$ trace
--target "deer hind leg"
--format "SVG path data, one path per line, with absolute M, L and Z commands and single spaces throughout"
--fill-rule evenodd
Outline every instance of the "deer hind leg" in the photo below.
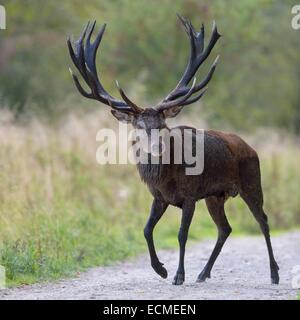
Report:
M 208 210 L 210 214 L 218 229 L 218 236 L 217 241 L 210 257 L 207 263 L 202 271 L 197 278 L 197 282 L 202 282 L 206 280 L 206 278 L 210 278 L 210 274 L 213 266 L 226 240 L 230 234 L 232 230 L 230 226 L 226 217 L 224 209 L 225 197 L 220 197 L 212 196 L 205 199 Z
M 252 197 L 248 195 L 242 194 L 241 195 L 242 197 L 247 204 L 252 213 L 259 224 L 262 232 L 265 238 L 266 243 L 268 251 L 270 265 L 271 279 L 272 284 L 278 284 L 279 282 L 279 276 L 278 272 L 279 268 L 274 257 L 273 251 L 271 243 L 269 228 L 267 215 L 265 213 L 263 209 L 262 203 L 259 201 L 257 201 L 256 197 Z
M 154 244 L 153 237 L 153 231 L 155 226 L 158 222 L 166 210 L 168 206 L 168 204 L 157 199 L 154 199 L 152 205 L 150 215 L 146 225 L 144 229 L 144 235 L 146 239 L 150 256 L 151 261 L 151 265 L 155 271 L 157 273 L 163 278 L 167 278 L 168 274 L 166 269 L 163 267 L 163 263 L 160 262 L 157 256 Z
M 242 164 L 241 177 L 241 190 L 240 194 L 243 199 L 246 203 L 252 213 L 259 224 L 262 232 L 265 238 L 266 243 L 268 251 L 270 266 L 271 280 L 272 284 L 279 284 L 279 276 L 278 272 L 279 268 L 274 257 L 273 251 L 271 243 L 270 234 L 267 215 L 265 213 L 263 209 L 263 194 L 261 186 L 260 175 L 260 171 L 258 159 L 254 158 Z

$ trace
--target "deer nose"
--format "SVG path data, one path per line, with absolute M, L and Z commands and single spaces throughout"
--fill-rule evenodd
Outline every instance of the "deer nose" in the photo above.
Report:
M 164 153 L 166 149 L 165 143 L 163 142 L 159 143 L 161 144 L 153 143 L 151 145 L 151 152 L 154 156 L 158 156 Z

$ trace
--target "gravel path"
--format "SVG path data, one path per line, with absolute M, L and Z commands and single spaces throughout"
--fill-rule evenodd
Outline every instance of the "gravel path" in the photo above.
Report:
M 292 271 L 293 267 L 300 264 L 300 230 L 278 236 L 272 237 L 274 250 L 280 269 L 280 282 L 278 286 L 270 284 L 269 267 L 265 243 L 262 236 L 254 237 L 232 238 L 227 241 L 216 263 L 212 273 L 212 278 L 203 283 L 195 283 L 195 279 L 209 257 L 214 244 L 214 240 L 207 240 L 187 247 L 186 260 L 186 283 L 182 286 L 174 286 L 170 283 L 176 271 L 178 256 L 178 250 L 168 250 L 157 252 L 169 273 L 169 277 L 165 281 L 156 275 L 150 266 L 148 255 L 144 255 L 126 262 L 119 263 L 113 266 L 93 268 L 73 279 L 62 280 L 54 283 L 39 284 L 12 289 L 0 290 L 0 299 L 295 299 L 298 291 L 292 288 Z

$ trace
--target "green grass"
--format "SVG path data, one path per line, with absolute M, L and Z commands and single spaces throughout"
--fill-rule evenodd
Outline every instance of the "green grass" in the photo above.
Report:
M 147 250 L 143 235 L 143 228 L 146 221 L 151 203 L 151 197 L 145 185 L 141 183 L 134 166 L 129 165 L 109 166 L 101 166 L 96 163 L 95 152 L 97 146 L 94 142 L 96 130 L 89 124 L 80 128 L 76 122 L 69 133 L 63 130 L 52 130 L 42 127 L 28 129 L 16 128 L 6 128 L 5 134 L 6 140 L 0 143 L 0 263 L 6 268 L 8 286 L 31 283 L 73 275 L 77 272 L 91 266 L 104 265 L 133 256 Z M 300 178 L 298 167 L 299 151 L 287 145 L 285 152 L 267 154 L 263 156 L 262 169 L 266 206 L 272 228 L 284 229 L 300 224 L 300 199 L 295 195 L 298 191 Z M 259 229 L 252 216 L 240 198 L 229 200 L 226 206 L 229 219 L 234 231 L 234 235 L 259 233 Z M 155 240 L 158 248 L 177 247 L 177 236 L 180 220 L 180 210 L 173 208 L 169 208 L 155 230 Z M 190 241 L 216 236 L 216 229 L 209 216 L 203 202 L 199 202 L 189 236 Z

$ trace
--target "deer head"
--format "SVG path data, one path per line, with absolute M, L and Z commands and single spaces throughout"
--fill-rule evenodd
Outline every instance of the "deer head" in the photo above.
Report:
M 84 97 L 97 100 L 107 105 L 111 108 L 111 112 L 119 121 L 132 124 L 135 129 L 144 129 L 149 137 L 152 129 L 162 129 L 166 128 L 166 118 L 175 117 L 184 107 L 197 101 L 203 96 L 207 89 L 207 85 L 213 76 L 219 57 L 218 55 L 204 80 L 197 84 L 195 75 L 199 67 L 208 57 L 214 46 L 220 37 L 214 22 L 210 40 L 206 48 L 204 48 L 204 25 L 198 33 L 189 20 L 178 15 L 189 37 L 190 43 L 190 57 L 185 70 L 180 80 L 174 89 L 160 102 L 157 105 L 145 108 L 141 108 L 129 99 L 117 81 L 116 82 L 122 101 L 110 95 L 104 88 L 99 79 L 95 61 L 97 51 L 103 36 L 106 27 L 105 23 L 101 28 L 93 43 L 91 43 L 91 37 L 94 31 L 96 22 L 87 24 L 78 40 L 72 45 L 70 37 L 67 42 L 71 58 L 75 66 L 92 92 L 86 92 L 81 85 L 77 76 L 70 70 L 76 86 L 78 90 Z M 188 84 L 192 81 L 191 85 Z

